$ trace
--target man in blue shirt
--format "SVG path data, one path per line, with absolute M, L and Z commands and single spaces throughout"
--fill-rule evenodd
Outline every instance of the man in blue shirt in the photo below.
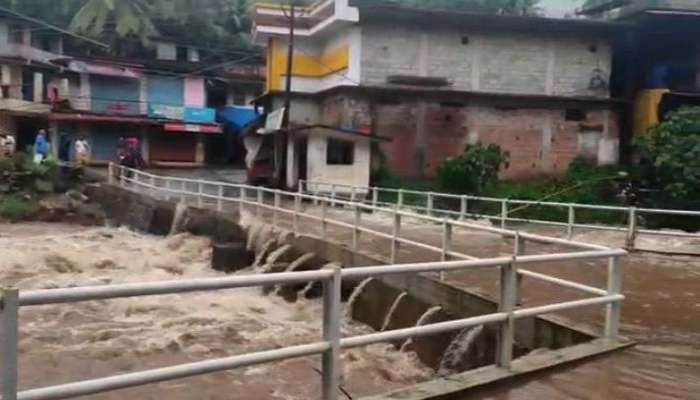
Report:
M 34 162 L 38 164 L 44 161 L 48 157 L 49 147 L 49 143 L 47 137 L 46 131 L 44 129 L 40 129 L 36 137 L 34 145 Z

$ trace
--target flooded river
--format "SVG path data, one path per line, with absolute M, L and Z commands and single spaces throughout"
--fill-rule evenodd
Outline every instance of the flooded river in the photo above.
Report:
M 263 296 L 259 288 L 250 289 L 87 302 L 62 305 L 22 308 L 20 314 L 20 385 L 22 389 L 51 385 L 146 369 L 310 342 L 319 340 L 321 335 L 321 302 L 312 300 L 290 304 L 274 296 Z M 126 229 L 88 228 L 57 224 L 0 225 L 0 285 L 15 285 L 21 289 L 49 288 L 222 276 L 209 268 L 211 254 L 209 239 L 183 234 L 164 238 L 137 234 Z M 123 399 L 129 397 L 143 399 L 256 399 L 303 400 L 320 398 L 320 356 L 299 359 L 91 396 L 96 399 Z M 379 393 L 428 379 L 433 373 L 419 364 L 412 353 L 400 353 L 389 346 L 380 345 L 344 352 L 344 389 L 354 397 Z M 368 333 L 366 327 L 347 321 L 344 327 L 345 335 Z

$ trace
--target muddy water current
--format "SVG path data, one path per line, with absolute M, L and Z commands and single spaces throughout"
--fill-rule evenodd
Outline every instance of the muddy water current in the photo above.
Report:
M 320 340 L 322 306 L 318 300 L 305 300 L 290 304 L 275 296 L 263 296 L 259 288 L 77 303 L 62 305 L 22 308 L 20 315 L 20 387 L 25 389 L 243 353 Z M 69 225 L 21 224 L 0 226 L 0 285 L 15 285 L 21 289 L 35 289 L 222 276 L 209 268 L 211 253 L 209 240 L 182 234 L 164 238 L 137 234 L 125 229 L 75 227 Z M 316 399 L 320 392 L 320 356 L 299 359 L 91 396 L 95 399 L 122 399 L 130 397 L 142 399 Z M 413 353 L 400 353 L 390 346 L 380 345 L 343 352 L 343 387 L 355 398 L 401 387 L 430 378 L 432 373 L 418 362 Z M 365 326 L 346 321 L 343 328 L 345 336 L 370 332 Z

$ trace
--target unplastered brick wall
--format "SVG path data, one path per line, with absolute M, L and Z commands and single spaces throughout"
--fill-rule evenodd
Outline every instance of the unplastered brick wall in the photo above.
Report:
M 574 158 L 580 155 L 604 164 L 617 162 L 618 140 L 618 127 L 615 115 L 612 111 L 597 109 L 565 109 L 537 108 L 503 108 L 481 105 L 460 106 L 421 102 L 376 105 L 376 133 L 393 138 L 393 142 L 381 144 L 381 149 L 393 173 L 405 177 L 417 177 L 434 178 L 439 166 L 445 159 L 462 153 L 468 144 L 477 142 L 497 144 L 510 154 L 510 164 L 502 173 L 503 179 L 524 179 L 563 173 Z

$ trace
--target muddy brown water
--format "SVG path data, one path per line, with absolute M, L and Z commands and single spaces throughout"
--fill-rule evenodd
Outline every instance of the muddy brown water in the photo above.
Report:
M 633 348 L 561 369 L 506 383 L 499 383 L 463 398 L 468 399 L 480 398 L 505 400 L 559 399 L 604 400 L 669 400 L 674 399 L 693 400 L 700 399 L 700 257 L 666 256 L 641 252 L 624 257 L 623 294 L 627 295 L 622 307 L 621 333 L 639 343 Z M 532 270 L 602 288 L 606 288 L 607 260 L 592 260 L 527 266 Z M 494 257 L 512 254 L 513 243 L 498 236 L 455 228 L 453 250 L 481 257 Z M 578 291 L 526 278 L 523 290 L 524 307 L 587 297 Z M 447 274 L 447 280 L 452 284 L 495 298 L 498 287 L 498 273 L 494 270 L 470 270 Z M 402 237 L 441 246 L 441 226 L 424 224 L 406 218 L 402 225 Z M 603 332 L 603 307 L 590 307 L 564 313 L 563 317 Z M 579 231 L 574 239 L 612 246 L 622 246 L 625 236 L 615 232 Z M 439 261 L 439 253 L 403 246 L 399 258 L 401 262 Z M 363 225 L 388 233 L 392 232 L 390 215 L 363 215 Z M 388 255 L 388 241 L 366 235 L 360 238 L 362 247 L 379 254 Z M 679 243 L 678 239 L 644 237 L 641 243 L 648 247 L 664 249 L 664 240 L 670 240 L 671 246 L 684 248 L 690 245 L 700 247 L 699 243 Z M 527 255 L 567 251 L 562 247 L 527 243 Z M 519 226 L 524 231 L 560 236 L 562 231 L 529 226 Z M 336 236 L 342 241 L 350 242 L 349 229 L 342 229 Z M 336 211 L 331 215 L 351 221 L 348 213 Z M 308 229 L 312 231 L 319 229 L 310 224 Z
M 304 300 L 291 304 L 276 296 L 263 296 L 259 288 L 132 298 L 24 308 L 20 309 L 20 386 L 22 390 L 238 354 L 318 341 L 321 337 L 321 301 Z M 37 224 L 0 225 L 0 286 L 15 285 L 21 289 L 32 289 L 223 276 L 209 268 L 211 253 L 209 239 L 182 234 L 165 238 L 138 234 L 125 229 L 77 227 L 63 224 Z M 303 400 L 320 398 L 320 357 L 306 357 L 297 359 L 84 397 L 92 399 L 200 399 Z M 413 353 L 401 353 L 389 345 L 377 345 L 343 352 L 343 387 L 354 397 L 377 394 L 429 379 L 433 372 L 421 364 Z M 365 326 L 346 320 L 342 326 L 345 336 L 372 332 Z

